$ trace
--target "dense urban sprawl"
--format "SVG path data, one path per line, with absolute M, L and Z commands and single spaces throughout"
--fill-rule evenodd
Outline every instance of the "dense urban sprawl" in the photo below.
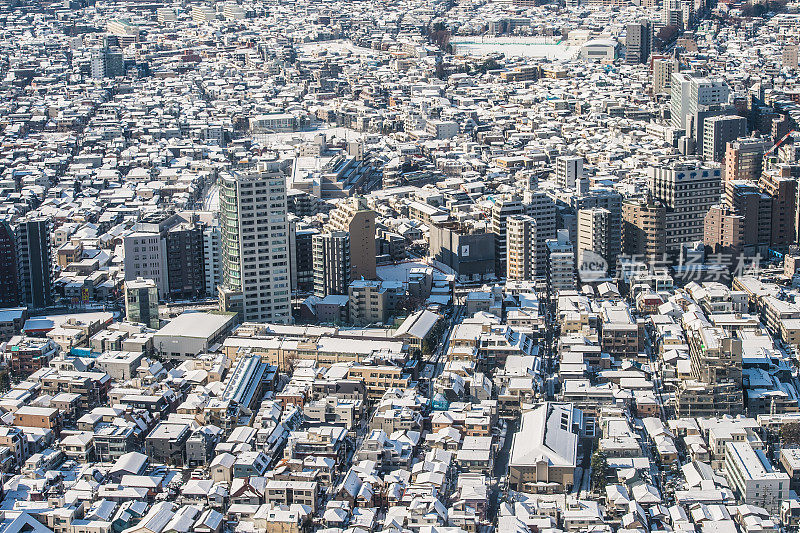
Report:
M 800 528 L 800 159 L 800 4 L 783 0 L 252 0 L 0 0 L 0 533 L 796 533 Z

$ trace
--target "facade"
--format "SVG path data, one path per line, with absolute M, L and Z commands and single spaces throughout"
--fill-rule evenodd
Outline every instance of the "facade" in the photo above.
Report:
M 798 211 L 798 190 L 797 179 L 791 175 L 791 168 L 787 166 L 782 166 L 777 169 L 772 169 L 761 174 L 758 185 L 763 194 L 771 200 L 771 211 L 769 247 L 774 250 L 784 252 L 797 242 L 797 220 L 792 215 Z
M 573 208 L 579 217 L 581 212 L 600 207 L 608 212 L 608 220 L 606 226 L 609 230 L 605 231 L 599 220 L 596 226 L 599 232 L 596 237 L 602 237 L 602 244 L 597 240 L 598 247 L 605 248 L 605 254 L 599 254 L 607 260 L 610 274 L 616 271 L 616 260 L 611 259 L 617 257 L 622 251 L 622 195 L 614 190 L 606 188 L 595 188 L 587 190 L 581 191 L 571 199 Z M 584 242 L 587 242 L 588 235 L 584 235 Z M 588 220 L 585 214 L 583 220 Z M 576 230 L 576 242 L 578 235 Z
M 158 233 L 137 231 L 126 236 L 123 241 L 125 262 L 125 281 L 132 281 L 140 278 L 153 280 L 156 285 L 159 295 L 168 294 L 167 261 L 166 244 Z
M 354 280 L 348 288 L 349 319 L 355 325 L 364 326 L 371 324 L 385 322 L 395 310 L 403 293 L 402 286 L 393 286 L 391 282 L 360 280 Z
M 344 201 L 332 211 L 326 228 L 332 232 L 347 232 L 350 236 L 350 255 L 349 262 L 351 270 L 349 279 L 376 279 L 375 219 L 376 213 L 367 207 L 365 198 L 354 197 Z
M 294 247 L 294 256 L 295 266 L 293 270 L 296 276 L 296 289 L 302 292 L 309 292 L 313 290 L 314 286 L 313 237 L 319 233 L 317 229 L 297 227 L 295 232 Z
M 622 205 L 622 214 L 623 224 L 622 228 L 623 254 L 641 256 L 652 258 L 662 259 L 665 252 L 665 229 L 666 209 L 660 202 L 648 201 L 633 201 L 625 201 Z
M 584 256 L 585 252 L 592 252 L 604 260 L 608 268 L 617 257 L 610 254 L 610 245 L 612 229 L 610 224 L 611 214 L 609 210 L 598 207 L 579 210 L 577 216 L 577 260 L 579 265 L 583 265 L 585 261 L 590 260 L 588 256 Z
M 728 143 L 746 135 L 747 131 L 747 119 L 743 117 L 730 115 L 723 115 L 706 118 L 703 123 L 702 148 L 702 155 L 705 160 L 717 162 L 724 162 Z
M 728 205 L 720 204 L 711 207 L 706 215 L 704 223 L 704 245 L 710 248 L 713 254 L 721 254 L 730 258 L 737 257 L 744 252 L 746 245 L 746 217 L 736 214 Z
M 777 513 L 782 501 L 788 496 L 790 479 L 786 473 L 775 471 L 763 451 L 754 449 L 749 442 L 726 442 L 725 447 L 725 473 L 731 485 L 744 503 L 764 508 L 771 513 Z
M 166 254 L 168 295 L 170 299 L 186 299 L 197 298 L 206 294 L 206 283 L 204 249 L 204 230 L 203 226 L 193 221 L 177 223 L 168 229 L 165 236 L 165 250 Z
M 548 270 L 547 268 L 548 291 L 553 298 L 560 290 L 575 290 L 576 284 L 575 250 L 569 239 L 568 230 L 559 230 L 557 239 L 547 240 L 547 247 L 548 251 L 547 260 Z
M 109 78 L 114 78 L 125 74 L 123 53 L 119 47 L 110 47 L 107 42 L 105 45 L 93 51 L 91 57 L 91 71 L 92 77 L 96 79 Z
M 653 90 L 654 94 L 661 94 L 668 93 L 671 85 L 672 73 L 678 70 L 677 63 L 674 59 L 668 58 L 657 58 L 652 61 Z
M 685 324 L 690 354 L 691 377 L 680 382 L 676 398 L 676 407 L 680 416 L 698 417 L 703 416 L 718 416 L 722 414 L 738 415 L 743 411 L 742 368 L 742 339 L 729 337 L 723 330 L 696 321 Z
M 625 60 L 627 64 L 633 64 L 646 63 L 650 56 L 652 45 L 653 29 L 650 21 L 639 21 L 641 22 L 629 23 L 626 28 L 626 53 Z
M 126 318 L 130 322 L 143 324 L 151 328 L 158 329 L 160 326 L 158 307 L 158 288 L 153 280 L 140 278 L 125 282 L 124 298 L 125 302 Z
M 351 245 L 350 234 L 345 231 L 336 231 L 331 233 L 317 234 L 312 237 L 314 275 L 314 294 L 320 298 L 330 295 L 340 295 L 347 294 L 347 288 L 350 282 L 352 273 L 350 261 L 351 255 Z
M 221 240 L 221 231 L 218 223 L 215 219 L 211 224 L 206 225 L 203 230 L 203 253 L 205 284 L 205 290 L 206 296 L 217 296 L 217 287 L 222 283 Z
M 574 189 L 576 186 L 576 180 L 583 178 L 583 167 L 584 159 L 580 156 L 558 156 L 555 161 L 556 171 L 556 183 L 558 187 L 565 189 Z
M 164 422 L 160 422 L 147 436 L 145 440 L 145 454 L 153 461 L 182 467 L 185 463 L 185 452 L 186 444 L 192 432 L 190 424 Z
M 514 195 L 512 196 L 505 196 L 495 199 L 491 214 L 491 229 L 495 237 L 495 260 L 496 264 L 495 271 L 498 276 L 502 276 L 505 272 L 507 260 L 507 220 L 510 216 L 524 214 L 527 209 L 519 196 Z
M 41 309 L 52 305 L 53 301 L 51 245 L 50 222 L 43 218 L 35 218 L 21 221 L 16 230 L 17 247 L 18 275 L 23 303 L 35 309 Z
M 250 172 L 231 172 L 222 175 L 220 190 L 220 215 L 223 282 L 219 289 L 221 310 L 238 312 L 243 320 L 287 323 L 291 317 L 289 247 L 285 178 L 282 171 L 285 164 L 282 160 L 262 163 Z
M 17 260 L 16 240 L 13 228 L 8 222 L 0 221 L 0 308 L 4 308 L 15 307 L 19 305 L 21 298 L 19 280 L 17 272 L 18 267 Z
M 507 218 L 506 224 L 508 247 L 507 271 L 506 275 L 508 280 L 531 280 L 536 276 L 537 256 L 536 223 L 535 218 L 525 215 L 513 215 Z
M 702 240 L 705 215 L 712 205 L 717 204 L 721 197 L 721 169 L 715 166 L 707 166 L 697 162 L 686 162 L 650 167 L 649 185 L 654 198 L 662 202 L 666 207 L 665 222 L 665 240 L 667 253 L 676 253 L 682 243 Z
M 725 161 L 725 181 L 736 180 L 750 180 L 757 181 L 761 175 L 763 164 L 763 159 L 765 152 L 769 149 L 771 144 L 769 140 L 745 138 L 729 141 L 726 146 Z

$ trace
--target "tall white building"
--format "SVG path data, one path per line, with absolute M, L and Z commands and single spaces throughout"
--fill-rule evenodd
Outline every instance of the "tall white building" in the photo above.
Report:
M 726 442 L 725 447 L 725 473 L 732 487 L 738 494 L 740 501 L 746 504 L 762 507 L 771 513 L 777 513 L 780 509 L 781 501 L 788 497 L 790 478 L 786 473 L 775 471 L 767 458 L 761 450 L 754 450 L 751 444 L 747 442 Z
M 702 240 L 704 235 L 704 219 L 711 206 L 720 202 L 722 190 L 721 169 L 713 164 L 703 164 L 698 161 L 688 161 L 654 166 L 649 169 L 649 187 L 654 199 L 660 200 L 666 206 L 665 229 L 666 251 L 674 253 L 679 251 L 681 243 L 685 243 Z
M 125 281 L 130 281 L 141 278 L 154 280 L 159 295 L 169 294 L 167 268 L 166 242 L 158 233 L 137 231 L 126 236 L 123 240 Z
M 232 172 L 221 175 L 220 194 L 221 256 L 222 260 L 222 284 L 219 288 L 221 310 L 239 312 L 242 320 L 287 323 L 291 320 L 289 237 L 287 214 L 286 179 L 283 170 L 291 164 L 287 159 L 259 163 L 257 168 L 247 172 Z
M 730 92 L 728 85 L 722 79 L 711 79 L 703 77 L 698 77 L 695 73 L 687 72 L 673 72 L 670 84 L 670 114 L 673 127 L 686 130 L 687 126 L 687 115 L 692 115 L 696 113 L 699 106 L 706 106 L 727 103 Z
M 507 255 L 507 280 L 532 280 L 536 274 L 537 253 L 536 240 L 536 222 L 534 218 L 526 215 L 512 215 L 506 220 L 508 250 Z
M 551 297 L 556 296 L 559 290 L 574 290 L 576 287 L 576 279 L 574 247 L 569 240 L 569 232 L 565 229 L 558 230 L 557 238 L 548 240 L 546 244 L 548 252 L 547 258 L 548 272 L 548 289 Z
M 212 296 L 217 294 L 217 288 L 222 282 L 221 236 L 221 231 L 217 221 L 205 227 L 203 233 L 203 249 L 205 280 L 206 294 Z
M 577 156 L 560 156 L 556 158 L 556 182 L 559 187 L 565 189 L 574 189 L 576 186 L 576 181 L 583 177 L 583 157 Z
M 578 264 L 582 265 L 588 261 L 595 261 L 592 257 L 584 256 L 585 252 L 589 251 L 603 258 L 608 266 L 614 258 L 610 256 L 609 238 L 611 230 L 611 214 L 609 210 L 599 207 L 578 210 L 577 216 L 577 254 Z M 616 231 L 620 231 L 618 226 Z

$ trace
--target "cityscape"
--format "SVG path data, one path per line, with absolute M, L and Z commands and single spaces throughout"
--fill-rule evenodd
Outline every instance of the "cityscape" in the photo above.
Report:
M 800 1 L 773 0 L 0 0 L 0 533 L 800 533 Z

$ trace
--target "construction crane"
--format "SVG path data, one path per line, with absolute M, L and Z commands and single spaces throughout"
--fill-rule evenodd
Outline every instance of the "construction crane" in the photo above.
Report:
M 775 143 L 766 153 L 767 154 L 773 154 L 775 150 L 776 150 L 791 136 L 795 133 L 796 133 L 796 130 L 791 130 Z

